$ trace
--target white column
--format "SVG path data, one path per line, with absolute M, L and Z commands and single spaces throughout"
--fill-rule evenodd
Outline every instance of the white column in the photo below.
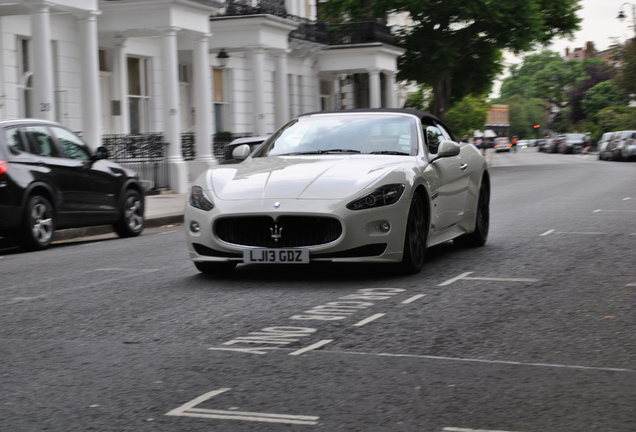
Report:
M 130 133 L 129 107 L 127 98 L 128 92 L 128 79 L 126 49 L 126 39 L 122 37 L 115 37 L 115 48 L 113 54 L 113 74 L 112 99 L 118 106 L 118 112 L 113 112 L 112 101 L 110 105 L 113 129 L 114 133 L 125 134 Z
M 264 70 L 265 64 L 264 60 L 265 56 L 265 51 L 261 48 L 257 48 L 252 51 L 253 84 L 254 98 L 254 113 L 255 135 L 261 135 L 265 134 L 265 117 L 266 113 L 264 97 L 264 81 L 265 75 Z
M 195 99 L 196 143 L 196 161 L 210 162 L 214 161 L 214 156 L 212 150 L 212 132 L 214 129 L 214 120 L 211 109 L 212 99 L 212 90 L 209 57 L 209 40 L 210 34 L 205 34 L 196 39 L 193 60 L 194 73 L 193 80 L 194 87 L 193 91 Z
M 289 97 L 288 67 L 287 64 L 287 52 L 281 52 L 276 60 L 276 78 L 275 93 L 276 115 L 276 128 L 283 126 L 286 122 L 290 120 Z
M 379 70 L 369 71 L 369 81 L 370 103 L 370 108 L 381 108 L 381 91 L 380 74 Z
M 290 82 L 289 87 L 290 85 L 291 99 L 291 117 L 293 118 L 299 115 L 300 113 L 299 76 L 292 74 L 290 77 Z
M 385 93 L 386 91 L 386 108 L 398 108 L 398 104 L 397 99 L 398 99 L 397 88 L 395 81 L 395 77 L 396 77 L 395 73 L 391 72 L 385 72 L 385 76 L 386 78 L 385 82 L 386 86 Z
M 45 4 L 33 4 L 33 11 L 30 15 L 33 41 L 34 60 L 33 89 L 33 113 L 38 118 L 49 120 L 55 120 L 54 87 L 52 53 L 50 23 L 50 13 L 49 6 Z
M 82 114 L 84 139 L 94 149 L 101 145 L 101 103 L 98 50 L 97 31 L 97 16 L 100 12 L 89 12 L 82 17 L 81 16 L 79 21 L 82 56 L 81 60 L 82 82 Z
M 161 40 L 162 41 L 163 101 L 164 136 L 168 145 L 168 160 L 170 180 L 170 186 L 173 191 L 177 193 L 183 193 L 187 192 L 187 168 L 181 153 L 180 130 L 179 103 L 178 62 L 177 47 L 177 28 L 164 29 Z

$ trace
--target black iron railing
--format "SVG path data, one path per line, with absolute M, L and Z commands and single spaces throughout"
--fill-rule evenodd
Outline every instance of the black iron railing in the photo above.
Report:
M 128 134 L 108 134 L 102 136 L 102 145 L 108 149 L 109 159 L 127 168 L 137 172 L 146 192 L 169 188 L 169 175 L 167 159 L 167 153 L 168 143 L 165 142 L 163 133 Z M 210 143 L 215 158 L 223 162 L 226 158 L 226 145 L 235 139 L 252 136 L 252 133 L 240 133 L 220 132 L 213 135 L 210 139 Z M 196 136 L 194 132 L 186 132 L 181 134 L 181 150 L 184 160 L 188 161 L 196 159 Z
M 246 4 L 241 1 L 227 0 L 225 4 L 225 10 L 216 16 L 243 16 L 265 14 L 281 17 L 298 23 L 300 27 L 290 33 L 290 38 L 328 45 L 336 45 L 379 42 L 394 46 L 395 40 L 388 26 L 374 20 L 370 20 L 347 23 L 330 23 L 309 20 L 296 16 L 288 14 L 283 0 L 259 0 L 255 6 Z
M 102 145 L 108 149 L 109 159 L 121 165 L 138 173 L 145 192 L 154 190 L 167 189 L 169 185 L 169 177 L 167 161 L 167 144 L 164 140 L 162 133 L 145 133 L 143 134 L 110 134 L 102 136 Z

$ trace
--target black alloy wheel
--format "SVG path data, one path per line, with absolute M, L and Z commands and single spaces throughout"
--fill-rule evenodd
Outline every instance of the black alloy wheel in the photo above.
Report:
M 480 187 L 478 200 L 477 204 L 475 224 L 475 229 L 472 233 L 463 235 L 453 240 L 456 245 L 463 247 L 476 247 L 483 246 L 487 240 L 489 229 L 489 213 L 490 187 L 488 181 L 484 178 Z
M 22 246 L 29 250 L 42 250 L 48 248 L 53 238 L 55 227 L 55 217 L 54 210 L 50 202 L 43 196 L 36 195 L 29 198 L 27 204 L 19 241 Z
M 401 263 L 403 271 L 408 274 L 415 274 L 420 272 L 425 262 L 427 236 L 428 234 L 428 218 L 423 200 L 420 195 L 415 194 L 412 199 L 408 216 L 404 243 L 403 256 Z

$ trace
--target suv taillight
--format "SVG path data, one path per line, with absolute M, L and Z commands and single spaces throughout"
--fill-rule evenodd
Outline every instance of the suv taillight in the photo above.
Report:
M 4 177 L 6 176 L 6 172 L 8 171 L 8 162 L 3 160 L 0 160 L 0 180 L 5 178 Z

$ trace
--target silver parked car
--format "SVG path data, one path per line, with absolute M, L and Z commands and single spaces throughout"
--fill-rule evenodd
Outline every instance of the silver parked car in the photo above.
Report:
M 608 145 L 610 142 L 614 133 L 615 132 L 607 132 L 603 134 L 601 138 L 597 144 L 598 158 L 601 160 L 606 160 L 608 155 L 606 152 L 608 151 Z
M 611 143 L 608 146 L 608 159 L 617 161 L 624 160 L 631 160 L 636 158 L 636 130 L 629 130 L 627 131 L 623 131 L 617 132 L 613 135 Z

